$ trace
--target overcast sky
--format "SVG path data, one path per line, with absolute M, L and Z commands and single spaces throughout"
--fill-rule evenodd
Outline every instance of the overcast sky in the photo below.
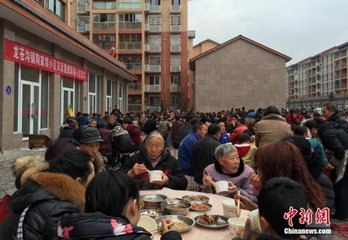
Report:
M 222 43 L 240 34 L 273 49 L 291 57 L 293 59 L 287 65 L 296 63 L 308 57 L 348 41 L 348 0 L 189 0 L 189 30 L 195 30 L 197 34 L 193 44 L 197 44 L 205 39 L 209 39 Z

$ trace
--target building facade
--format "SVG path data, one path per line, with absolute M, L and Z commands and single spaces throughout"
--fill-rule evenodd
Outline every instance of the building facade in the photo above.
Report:
M 287 67 L 287 106 L 289 109 L 314 108 L 322 107 L 323 103 L 328 102 L 337 102 L 339 109 L 347 108 L 348 104 L 347 75 L 347 56 L 348 42 L 338 46 L 334 47 Z
M 241 35 L 238 36 L 207 51 L 206 51 L 190 60 L 190 67 L 193 72 L 193 84 L 194 106 L 195 111 L 210 112 L 245 107 L 246 109 L 264 107 L 271 105 L 276 105 L 280 107 L 285 107 L 286 100 L 285 95 L 285 65 L 291 58 L 274 50 Z
M 85 113 L 103 113 L 107 110 L 111 110 L 117 105 L 123 112 L 127 112 L 127 83 L 136 79 L 125 67 L 122 63 L 113 58 L 87 39 L 82 36 L 66 24 L 68 16 L 70 3 L 59 1 L 26 1 L 8 0 L 0 2 L 0 109 L 1 114 L 0 123 L 0 146 L 3 150 L 18 148 L 27 145 L 28 136 L 32 134 L 44 134 L 53 139 L 58 136 L 60 126 L 66 117 L 73 115 L 78 111 Z
M 112 55 L 125 64 L 130 72 L 136 75 L 138 79 L 131 82 L 128 86 L 129 93 L 128 100 L 129 111 L 161 111 L 165 109 L 175 109 L 179 107 L 185 109 L 190 108 L 190 94 L 191 88 L 188 78 L 188 58 L 187 5 L 187 0 L 78 0 L 74 3 L 76 10 L 71 12 L 76 16 L 71 18 L 71 24 L 76 30 L 108 52 L 112 51 Z

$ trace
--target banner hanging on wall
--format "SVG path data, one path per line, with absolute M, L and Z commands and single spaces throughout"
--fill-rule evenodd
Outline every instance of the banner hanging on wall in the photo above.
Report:
M 56 58 L 39 51 L 26 46 L 17 42 L 5 39 L 4 50 L 5 54 L 4 59 L 15 62 L 43 70 L 61 75 L 72 78 L 82 80 L 87 80 L 87 70 L 73 64 L 67 62 L 61 59 Z

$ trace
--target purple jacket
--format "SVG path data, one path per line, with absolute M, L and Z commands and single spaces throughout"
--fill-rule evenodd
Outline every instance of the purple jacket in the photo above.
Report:
M 248 197 L 251 201 L 256 202 L 257 202 L 257 198 L 255 196 L 253 192 L 253 186 L 250 181 L 249 178 L 250 174 L 254 173 L 254 170 L 250 167 L 248 165 L 244 164 L 244 169 L 242 173 L 238 176 L 234 177 L 232 177 L 226 174 L 222 174 L 217 171 L 213 163 L 204 168 L 203 175 L 207 175 L 211 176 L 214 182 L 220 181 L 223 180 L 230 181 L 239 188 L 241 194 L 244 196 Z M 210 191 L 208 190 L 203 188 L 203 191 Z M 212 189 L 209 190 L 212 191 Z

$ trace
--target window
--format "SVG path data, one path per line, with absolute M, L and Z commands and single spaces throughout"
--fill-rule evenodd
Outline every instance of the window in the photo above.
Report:
M 64 20 L 64 15 L 65 5 L 62 0 L 48 0 L 48 6 L 47 8 L 56 15 L 60 18 Z
M 141 22 L 142 20 L 142 14 L 128 13 L 123 13 L 119 14 L 119 21 L 124 22 Z
M 181 5 L 180 4 L 180 0 L 172 0 L 172 5 L 177 6 Z
M 161 5 L 161 0 L 150 0 L 150 5 Z
M 153 65 L 161 65 L 161 57 L 159 56 L 150 56 L 148 59 L 148 64 Z
M 100 47 L 104 49 L 110 50 L 112 47 L 116 47 L 116 35 L 112 34 L 94 34 L 93 37 L 93 42 Z
M 89 107 L 89 112 L 90 114 L 95 113 L 97 113 L 99 100 L 99 93 L 98 95 L 99 88 L 99 84 L 101 81 L 101 76 L 90 73 L 89 76 L 88 88 L 89 90 L 88 94 L 89 96 L 89 103 L 88 101 Z
M 171 85 L 180 85 L 180 75 L 172 75 L 171 78 Z
M 119 0 L 119 9 L 127 10 L 128 9 L 141 9 L 142 5 L 141 0 Z
M 152 106 L 156 106 L 160 105 L 160 97 L 158 96 L 149 96 L 148 101 L 148 105 Z
M 161 36 L 159 35 L 152 35 L 148 36 L 148 43 L 152 45 L 160 45 L 161 43 Z
M 180 101 L 178 100 L 180 100 L 178 95 L 173 95 L 175 96 L 171 96 L 171 105 L 176 106 L 180 105 Z
M 181 45 L 181 35 L 171 35 L 170 38 L 170 44 L 173 45 Z
M 159 75 L 155 76 L 157 75 L 153 76 L 150 76 L 149 79 L 149 85 L 159 85 L 160 83 L 160 76 Z
M 157 16 L 153 15 L 155 16 L 149 16 L 148 19 L 149 25 L 161 25 L 161 16 Z
M 181 65 L 181 56 L 180 55 L 178 56 L 171 56 L 171 65 L 177 66 Z
M 48 94 L 49 90 L 48 86 L 49 86 L 49 76 L 48 72 L 44 71 L 41 71 L 41 129 L 46 128 L 48 128 L 48 104 L 49 98 Z
M 171 16 L 170 19 L 170 25 L 181 25 L 181 16 Z

